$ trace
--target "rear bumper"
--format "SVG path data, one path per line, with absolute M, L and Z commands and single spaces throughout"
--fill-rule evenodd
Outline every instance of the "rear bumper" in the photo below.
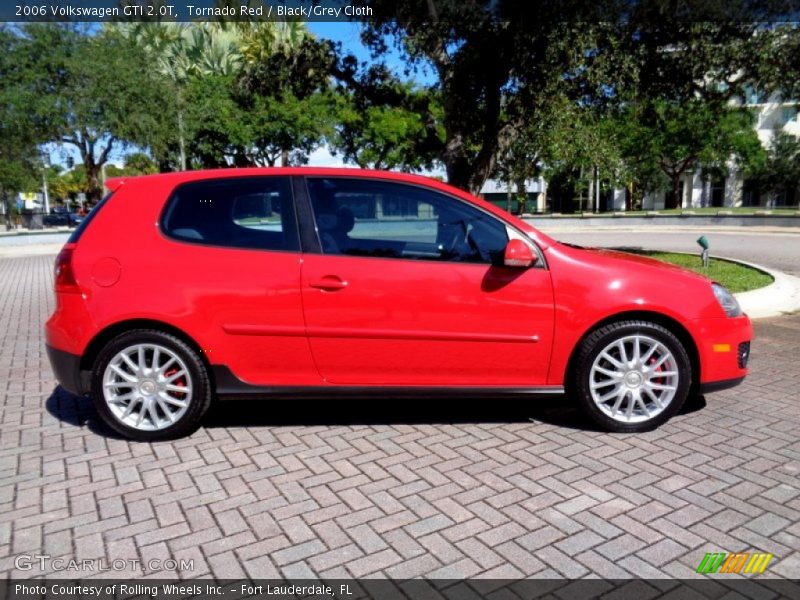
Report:
M 57 349 L 47 344 L 46 350 L 54 375 L 62 387 L 69 392 L 76 395 L 83 395 L 85 392 L 83 377 L 80 368 L 80 357 L 76 355 Z

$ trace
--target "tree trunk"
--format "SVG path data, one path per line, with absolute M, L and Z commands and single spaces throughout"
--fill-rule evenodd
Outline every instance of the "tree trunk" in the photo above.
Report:
M 447 140 L 442 159 L 445 165 L 447 176 L 447 180 L 449 184 L 466 191 L 470 191 L 470 179 L 471 174 L 468 162 L 463 155 L 463 143 L 460 135 L 454 135 Z
M 594 212 L 597 213 L 603 212 L 601 210 L 601 184 L 599 168 L 595 166 L 594 170 L 594 174 L 596 182 L 595 187 L 595 198 L 594 200 L 595 204 L 595 208 Z
M 669 209 L 673 209 L 677 208 L 682 205 L 682 200 L 680 197 L 680 193 L 681 173 L 677 173 L 671 177 L 672 181 L 672 196 L 669 201 L 669 207 L 665 203 L 665 208 Z
M 626 212 L 631 211 L 633 207 L 634 184 L 632 181 L 628 186 L 626 191 L 624 207 Z
M 177 106 L 177 120 L 178 132 L 179 154 L 179 160 L 180 170 L 183 171 L 187 170 L 187 162 L 185 136 L 185 130 L 183 110 L 183 97 L 179 86 L 176 92 Z
M 84 153 L 82 157 L 87 179 L 86 193 L 87 201 L 91 204 L 98 202 L 102 197 L 102 186 L 99 180 L 99 175 L 102 165 L 98 165 L 95 161 L 94 156 L 90 153 Z
M 185 145 L 184 122 L 182 109 L 179 108 L 177 113 L 179 152 L 180 171 L 185 171 L 187 168 L 187 159 Z
M 525 213 L 527 209 L 527 190 L 524 177 L 520 177 L 516 182 L 516 187 L 517 197 L 519 209 L 519 214 L 521 215 Z
M 5 215 L 5 220 L 6 230 L 9 231 L 13 229 L 12 222 L 10 197 L 7 190 L 3 189 L 2 195 L 4 207 Z

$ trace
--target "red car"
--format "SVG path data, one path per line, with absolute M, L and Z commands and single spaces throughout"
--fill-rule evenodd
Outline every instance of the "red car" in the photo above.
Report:
M 47 349 L 56 376 L 66 391 L 91 395 L 99 413 L 112 428 L 131 438 L 150 440 L 183 435 L 197 426 L 213 398 L 410 397 L 574 396 L 603 427 L 616 432 L 643 431 L 662 424 L 679 410 L 690 392 L 706 392 L 739 384 L 746 374 L 752 327 L 731 293 L 704 277 L 648 259 L 610 251 L 583 249 L 559 243 L 502 210 L 436 180 L 404 174 L 346 169 L 287 168 L 200 171 L 107 180 L 111 192 L 75 231 L 57 258 L 55 272 L 56 309 L 46 326 Z

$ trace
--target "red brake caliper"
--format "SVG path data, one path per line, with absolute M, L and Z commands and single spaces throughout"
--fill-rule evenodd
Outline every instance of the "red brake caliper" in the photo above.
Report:
M 175 380 L 170 382 L 172 385 L 181 386 L 186 386 L 186 380 L 183 375 Z M 164 375 L 167 379 L 179 371 L 177 368 L 173 368 L 166 371 Z M 180 399 L 185 399 L 186 394 L 174 391 L 170 393 L 176 395 Z

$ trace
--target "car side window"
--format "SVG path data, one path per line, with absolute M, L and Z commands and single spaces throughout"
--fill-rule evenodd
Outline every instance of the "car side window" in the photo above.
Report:
M 299 251 L 299 241 L 290 182 L 288 177 L 254 177 L 205 180 L 183 184 L 176 189 L 168 203 L 162 221 L 163 232 L 170 237 L 187 242 L 208 245 L 251 249 L 285 251 Z
M 307 182 L 317 229 L 323 253 L 330 254 L 475 263 L 492 263 L 502 256 L 508 240 L 507 228 L 500 220 L 466 203 L 441 193 L 423 187 L 393 182 L 332 177 L 334 178 L 308 178 Z

